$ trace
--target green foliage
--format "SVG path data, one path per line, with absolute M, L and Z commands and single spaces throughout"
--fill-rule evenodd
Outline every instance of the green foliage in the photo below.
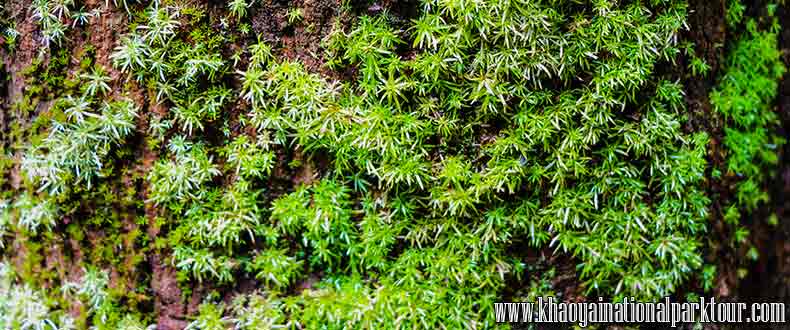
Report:
M 777 94 L 778 82 L 786 70 L 781 60 L 781 52 L 777 47 L 777 36 L 775 32 L 762 32 L 757 30 L 756 21 L 747 22 L 748 34 L 738 41 L 730 52 L 726 66 L 726 73 L 720 78 L 719 85 L 711 93 L 710 98 L 716 112 L 722 115 L 726 121 L 724 143 L 728 151 L 726 171 L 742 179 L 737 186 L 738 204 L 750 211 L 755 209 L 759 203 L 767 201 L 767 194 L 761 188 L 762 182 L 766 177 L 764 169 L 773 165 L 778 161 L 777 147 L 785 143 L 785 139 L 773 133 L 773 128 L 779 121 L 772 107 L 772 103 Z
M 117 330 L 148 330 L 155 329 L 156 325 L 154 324 L 147 326 L 137 317 L 130 314 L 125 316 L 117 325 Z
M 296 324 L 309 328 L 379 327 L 400 319 L 394 327 L 492 327 L 490 308 L 507 277 L 520 275 L 525 265 L 507 253 L 507 246 L 523 243 L 536 247 L 550 246 L 576 256 L 586 289 L 616 296 L 634 295 L 646 300 L 668 295 L 703 264 L 699 250 L 709 202 L 699 186 L 704 177 L 708 135 L 683 133 L 683 92 L 681 86 L 653 73 L 655 63 L 677 55 L 676 32 L 684 26 L 685 2 L 617 5 L 598 3 L 585 10 L 570 5 L 522 4 L 487 1 L 470 4 L 424 1 L 422 14 L 407 31 L 393 28 L 387 15 L 360 18 L 349 31 L 334 30 L 325 41 L 327 61 L 332 68 L 356 67 L 356 81 L 335 82 L 308 71 L 298 62 L 275 59 L 269 46 L 260 41 L 246 49 L 247 67 L 237 71 L 238 95 L 250 109 L 239 121 L 255 129 L 254 134 L 237 136 L 220 148 L 226 174 L 223 186 L 213 187 L 210 156 L 202 151 L 203 166 L 161 160 L 148 177 L 156 202 L 170 204 L 176 227 L 170 239 L 178 269 L 201 281 L 207 275 L 225 282 L 241 269 L 277 290 L 287 290 L 309 273 L 324 272 L 322 283 L 299 297 L 266 296 L 264 324 Z M 255 188 L 273 172 L 280 153 L 269 144 L 314 155 L 325 154 L 329 164 L 317 182 L 299 186 L 269 202 Z M 174 107 L 175 121 L 190 135 L 218 118 L 182 107 L 177 99 L 196 100 L 211 88 L 184 93 L 162 92 Z M 134 69 L 160 91 L 171 75 L 178 79 L 182 56 L 212 59 L 185 49 L 181 54 L 161 58 L 172 67 L 161 76 L 147 65 Z M 216 89 L 221 71 L 208 64 L 192 71 Z M 213 310 L 193 327 L 219 326 L 223 313 Z M 264 245 L 250 256 L 238 249 L 252 243 Z M 414 46 L 414 57 L 400 56 L 402 47 Z M 180 41 L 174 40 L 161 51 L 170 53 Z M 198 40 L 193 49 L 212 49 Z M 176 177 L 198 180 L 180 184 Z M 460 304 L 456 301 L 478 301 L 476 305 Z M 302 158 L 293 167 L 307 166 Z M 256 221 L 269 212 L 268 221 Z M 163 164 L 175 174 L 165 174 Z
M 181 9 L 173 6 L 160 6 L 159 2 L 154 2 L 144 13 L 145 24 L 137 26 L 135 30 L 123 37 L 111 56 L 114 66 L 139 81 L 145 82 L 156 90 L 157 102 L 172 105 L 173 120 L 178 124 L 182 130 L 190 135 L 195 131 L 203 131 L 206 122 L 216 120 L 231 97 L 231 91 L 219 82 L 224 74 L 226 63 L 218 52 L 215 40 L 200 34 L 200 30 L 195 30 L 190 36 L 197 44 L 186 43 L 177 38 L 183 31 L 182 24 L 178 19 L 181 15 Z
M 246 271 L 249 273 L 254 273 L 256 278 L 270 284 L 272 287 L 287 287 L 292 281 L 295 276 L 299 275 L 299 271 L 302 267 L 302 262 L 287 254 L 287 250 L 268 249 L 256 255 L 251 263 L 247 267 Z
M 16 40 L 20 33 L 16 28 L 16 22 L 13 20 L 7 18 L 11 16 L 5 3 L 0 4 L 0 11 L 3 15 L 3 18 L 0 18 L 0 37 L 3 43 L 7 46 L 9 50 L 13 50 L 16 44 Z
M 228 328 L 225 326 L 226 321 L 222 316 L 223 310 L 223 306 L 208 303 L 200 304 L 199 316 L 187 326 L 185 330 L 224 330 Z
M 235 175 L 245 178 L 263 178 L 271 173 L 274 166 L 275 158 L 275 154 L 269 150 L 269 145 L 263 136 L 259 136 L 255 141 L 250 141 L 249 136 L 241 135 L 229 143 L 221 153 L 227 158 L 226 169 L 235 173 Z
M 727 0 L 727 7 L 725 12 L 726 14 L 726 19 L 727 23 L 732 29 L 742 22 L 744 14 L 746 7 L 740 0 Z
M 179 136 L 172 139 L 168 147 L 173 156 L 173 160 L 160 160 L 153 167 L 147 178 L 151 183 L 150 199 L 157 203 L 164 203 L 172 201 L 183 201 L 202 197 L 206 191 L 200 187 L 220 173 L 218 167 L 212 163 L 212 157 L 208 154 L 203 144 L 190 142 Z
M 290 8 L 286 14 L 288 24 L 293 25 L 302 21 L 303 17 L 303 14 L 301 8 Z
M 47 190 L 53 194 L 63 193 L 72 184 L 84 183 L 90 188 L 95 177 L 102 177 L 103 162 L 110 154 L 112 147 L 119 145 L 131 134 L 135 126 L 134 120 L 139 110 L 131 100 L 121 100 L 103 103 L 98 113 L 93 111 L 93 102 L 84 94 L 80 99 L 69 96 L 59 101 L 67 120 L 55 119 L 47 137 L 40 142 L 32 145 L 22 161 L 22 167 L 29 179 L 40 183 L 40 190 Z
M 281 301 L 275 297 L 274 298 L 268 295 L 255 293 L 250 295 L 240 295 L 235 298 L 233 302 L 234 323 L 237 329 L 249 330 L 258 329 L 272 329 L 282 327 L 288 328 L 290 323 L 286 324 L 286 316 L 280 307 Z
M 202 282 L 204 276 L 210 275 L 221 282 L 227 283 L 233 279 L 232 271 L 235 266 L 232 260 L 225 256 L 217 256 L 208 249 L 195 250 L 187 246 L 176 246 L 173 252 L 173 257 L 176 262 L 176 267 L 181 271 L 189 273 L 192 277 Z
M 356 235 L 356 231 L 351 220 L 349 195 L 346 187 L 333 180 L 324 180 L 309 189 L 313 196 L 309 195 L 307 189 L 301 188 L 296 191 L 273 202 L 271 210 L 271 220 L 277 224 L 278 231 L 282 234 L 296 234 L 301 232 L 302 244 L 313 251 L 311 264 L 324 264 L 330 267 L 337 264 L 341 256 L 347 256 L 353 251 L 349 247 Z
M 252 120 L 262 130 L 292 127 L 295 142 L 308 148 L 331 150 L 336 172 L 347 173 L 362 169 L 377 180 L 381 189 L 406 200 L 426 201 L 400 208 L 405 216 L 394 222 L 409 228 L 406 251 L 440 245 L 445 226 L 465 237 L 471 259 L 505 270 L 512 268 L 497 257 L 499 247 L 511 243 L 513 238 L 527 234 L 531 243 L 538 246 L 548 243 L 581 258 L 581 273 L 589 288 L 611 290 L 617 294 L 657 297 L 667 294 L 701 264 L 696 235 L 704 230 L 707 199 L 695 186 L 704 176 L 706 135 L 685 136 L 681 131 L 683 99 L 680 85 L 661 80 L 656 84 L 647 83 L 654 62 L 678 53 L 670 35 L 682 26 L 683 4 L 669 5 L 661 15 L 649 19 L 639 5 L 611 8 L 599 4 L 597 22 L 578 20 L 579 27 L 568 35 L 551 34 L 559 29 L 562 13 L 544 6 L 482 2 L 478 7 L 425 3 L 425 13 L 415 22 L 414 45 L 422 50 L 413 61 L 403 61 L 395 53 L 403 32 L 390 28 L 385 17 L 363 17 L 349 33 L 335 32 L 327 42 L 333 66 L 358 65 L 359 85 L 335 87 L 319 78 L 299 73 L 252 94 L 255 86 L 269 86 L 267 82 L 252 83 L 242 92 L 253 103 Z M 359 233 L 331 220 L 323 229 L 338 225 L 324 241 L 311 239 L 311 209 L 319 206 L 300 188 L 292 194 L 273 202 L 272 219 L 289 229 L 306 222 L 305 242 L 316 242 L 314 254 L 324 256 L 335 232 L 350 238 L 335 251 L 353 251 Z M 541 80 L 568 79 L 583 72 L 592 73 L 588 87 L 555 90 L 541 89 Z M 485 120 L 500 120 L 509 124 L 482 146 L 476 140 Z M 517 21 L 524 18 L 542 17 L 523 34 L 511 34 Z M 292 101 L 304 98 L 316 111 L 291 115 Z M 632 109 L 640 114 L 635 120 L 619 114 L 629 101 L 636 101 L 637 90 L 642 100 Z M 292 63 L 271 66 L 269 77 L 292 71 Z M 446 276 L 461 283 L 473 269 L 450 271 Z M 616 33 L 620 21 L 638 22 L 639 27 Z M 436 167 L 429 159 L 438 151 L 449 156 Z M 270 110 L 263 113 L 255 107 L 268 94 Z M 448 137 L 435 146 L 426 143 L 437 134 Z M 610 56 L 603 60 L 589 54 L 605 50 Z M 440 248 L 432 260 L 443 258 L 449 252 Z M 535 55 L 527 50 L 541 44 L 544 51 Z M 526 80 L 536 82 L 531 88 L 513 82 Z M 519 196 L 521 203 L 504 202 L 511 196 Z M 442 63 L 439 67 L 424 66 L 429 62 Z M 501 282 L 485 277 L 484 284 Z M 631 45 L 637 38 L 648 44 Z M 470 145 L 467 150 L 455 146 L 460 143 Z M 472 115 L 459 122 L 460 113 Z M 260 68 L 250 66 L 247 75 Z M 285 209 L 306 210 L 294 214 Z M 390 216 L 397 214 L 388 204 Z
M 245 237 L 254 242 L 254 234 L 258 229 L 261 214 L 257 204 L 258 192 L 250 191 L 246 182 L 241 181 L 224 191 L 212 190 L 202 198 L 191 204 L 191 208 L 185 212 L 185 225 L 189 228 L 188 237 L 195 243 L 199 245 L 229 247 L 234 244 L 239 244 Z
M 49 199 L 40 199 L 29 194 L 23 194 L 13 203 L 13 208 L 17 211 L 16 218 L 16 225 L 26 231 L 34 234 L 37 233 L 40 227 L 45 227 L 49 229 L 56 224 L 56 219 L 59 214 L 58 206 Z M 5 212 L 6 224 L 10 224 L 10 211 L 6 205 L 4 212 Z
M 232 304 L 204 300 L 188 329 L 322 328 L 327 329 L 495 328 L 492 305 L 514 281 L 530 284 L 516 296 L 526 300 L 555 292 L 553 265 L 527 265 L 521 247 L 571 255 L 584 292 L 618 299 L 627 295 L 648 301 L 673 294 L 687 279 L 698 273 L 707 292 L 714 283 L 717 268 L 702 264 L 709 200 L 705 192 L 709 135 L 687 130 L 683 87 L 665 67 L 685 48 L 692 74 L 705 76 L 711 68 L 677 37 L 686 24 L 687 2 L 680 0 L 614 3 L 423 0 L 413 21 L 406 22 L 386 14 L 338 20 L 322 45 L 326 66 L 335 73 L 326 76 L 284 54 L 292 49 L 246 39 L 247 32 L 228 33 L 227 15 L 208 14 L 204 7 L 155 0 L 139 13 L 129 10 L 131 25 L 109 56 L 116 73 L 89 61 L 82 66 L 71 86 L 38 121 L 52 121 L 45 137 L 32 137 L 21 167 L 38 192 L 19 193 L 0 206 L 0 236 L 14 228 L 33 234 L 67 215 L 73 219 L 67 230 L 68 238 L 83 241 L 83 226 L 99 227 L 103 233 L 88 259 L 119 265 L 116 246 L 132 250 L 144 229 L 159 236 L 150 249 L 169 258 L 182 285 L 192 279 L 211 288 L 229 289 L 237 279 L 255 279 L 267 291 L 236 297 Z M 749 35 L 737 43 L 710 101 L 726 121 L 727 173 L 745 177 L 738 184 L 739 203 L 751 209 L 767 196 L 761 189 L 764 167 L 776 162 L 775 148 L 783 141 L 770 132 L 777 119 L 768 105 L 776 93 L 776 81 L 784 72 L 774 33 L 759 32 L 749 23 Z M 108 272 L 87 266 L 79 283 L 65 283 L 62 291 L 85 302 L 94 327 L 143 329 L 149 319 L 128 311 L 110 286 Z M 117 71 L 126 75 L 126 86 L 147 90 L 147 130 L 135 127 L 139 106 L 127 99 L 109 100 Z M 254 1 L 231 0 L 226 8 L 241 30 Z M 39 13 L 68 13 L 69 2 L 53 10 L 49 1 L 38 0 Z M 39 303 L 31 324 L 48 324 L 48 305 Z M 301 8 L 290 8 L 283 17 L 293 26 L 305 19 Z M 727 208 L 725 222 L 738 223 L 742 206 Z M 141 146 L 123 147 L 134 131 L 143 137 Z M 115 187 L 103 179 L 112 175 L 130 179 Z M 89 13 L 78 12 L 73 24 L 86 25 Z M 734 240 L 744 242 L 749 232 L 740 227 Z M 727 22 L 741 21 L 735 8 Z M 51 78 L 53 87 L 63 83 L 63 78 Z
M 230 0 L 227 6 L 229 11 L 231 15 L 235 17 L 239 20 L 245 17 L 247 13 L 248 9 L 252 4 L 244 0 Z
M 111 78 L 107 76 L 103 68 L 99 66 L 93 68 L 92 73 L 82 75 L 81 78 L 87 82 L 84 93 L 87 96 L 96 98 L 97 94 L 105 95 L 110 92 L 111 89 L 109 85 Z
M 20 284 L 15 282 L 15 275 L 10 265 L 3 260 L 0 264 L 0 328 L 4 329 L 39 330 L 55 330 L 63 328 L 68 329 L 73 320 L 63 313 L 60 318 L 52 318 L 55 314 L 51 309 L 51 303 L 47 300 L 45 295 L 26 284 Z
M 110 57 L 113 61 L 114 65 L 124 71 L 131 71 L 140 68 L 145 68 L 147 56 L 148 56 L 150 51 L 143 38 L 139 36 L 125 36 L 121 41 L 121 45 L 117 46 L 114 53 Z
M 689 68 L 690 68 L 693 75 L 698 76 L 698 75 L 705 76 L 710 71 L 710 67 L 705 61 L 705 60 L 695 56 L 695 55 L 691 54 L 691 60 L 689 64 Z
M 50 47 L 53 43 L 60 47 L 69 26 L 64 23 L 65 19 L 70 17 L 70 11 L 74 4 L 74 0 L 35 0 L 31 4 L 32 17 L 37 20 L 41 27 L 41 42 L 44 47 L 42 51 Z
M 112 311 L 113 307 L 111 303 L 107 289 L 109 282 L 109 274 L 105 271 L 99 270 L 92 267 L 83 269 L 83 275 L 80 282 L 67 282 L 61 288 L 64 294 L 74 294 L 82 300 L 86 302 L 90 312 L 97 316 L 99 320 L 98 324 L 107 324 L 108 318 L 108 314 Z
M 176 121 L 180 123 L 182 130 L 187 132 L 190 136 L 195 128 L 201 132 L 204 128 L 203 122 L 207 120 L 215 120 L 218 116 L 230 95 L 230 90 L 222 88 L 215 88 L 204 92 L 193 98 L 188 99 L 186 104 L 176 106 L 173 109 Z

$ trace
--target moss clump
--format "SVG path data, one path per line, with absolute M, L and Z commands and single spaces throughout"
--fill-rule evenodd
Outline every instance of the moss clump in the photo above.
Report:
M 80 281 L 65 282 L 65 294 L 84 303 L 83 325 L 138 328 L 154 318 L 144 312 L 146 279 L 131 275 L 148 250 L 165 256 L 185 293 L 208 292 L 190 329 L 285 327 L 308 328 L 496 328 L 492 304 L 506 294 L 522 300 L 558 291 L 552 284 L 557 265 L 527 264 L 524 249 L 567 255 L 576 268 L 580 292 L 617 299 L 630 295 L 645 301 L 679 293 L 677 289 L 698 273 L 708 290 L 716 269 L 703 263 L 710 200 L 705 191 L 709 134 L 686 130 L 684 90 L 670 69 L 684 45 L 677 40 L 687 13 L 687 2 L 679 0 L 628 3 L 553 1 L 422 1 L 413 21 L 400 20 L 386 12 L 337 22 L 322 44 L 326 69 L 339 80 L 308 70 L 303 63 L 282 57 L 284 45 L 248 38 L 243 31 L 224 33 L 229 18 L 244 26 L 250 3 L 240 0 L 229 3 L 225 17 L 216 16 L 217 8 L 157 1 L 128 8 L 132 23 L 109 56 L 113 69 L 83 60 L 75 84 L 45 76 L 46 86 L 67 86 L 47 115 L 46 137 L 32 138 L 21 168 L 28 176 L 28 192 L 13 195 L 15 204 L 3 204 L 0 225 L 31 232 L 50 227 L 91 248 Z M 776 161 L 776 154 L 761 148 L 782 141 L 769 132 L 776 119 L 769 106 L 784 68 L 779 62 L 775 33 L 762 33 L 749 24 L 749 35 L 735 46 L 727 71 L 711 97 L 715 110 L 727 120 L 724 142 L 730 152 L 727 171 L 744 175 L 737 188 L 744 199 L 737 208 L 753 209 L 762 198 L 757 193 L 762 169 Z M 220 301 L 222 294 L 250 280 L 261 292 Z M 283 14 L 290 25 L 314 20 L 296 7 Z M 704 76 L 710 69 L 696 57 L 689 70 Z M 65 227 L 56 220 L 60 214 L 80 218 Z M 522 291 L 507 287 L 523 281 Z M 765 88 L 747 89 L 745 81 Z M 50 65 L 66 65 L 57 56 Z
M 759 31 L 755 21 L 751 20 L 747 25 L 747 32 L 735 45 L 728 57 L 725 68 L 726 72 L 720 79 L 719 84 L 711 94 L 710 98 L 716 112 L 726 119 L 724 143 L 728 151 L 726 173 L 738 177 L 737 190 L 738 208 L 752 211 L 762 202 L 768 201 L 768 194 L 760 188 L 767 175 L 764 169 L 774 166 L 778 162 L 777 149 L 786 142 L 784 138 L 776 134 L 773 128 L 778 124 L 778 118 L 773 109 L 773 101 L 777 94 L 779 80 L 787 70 L 781 60 L 781 52 L 778 48 L 776 31 Z

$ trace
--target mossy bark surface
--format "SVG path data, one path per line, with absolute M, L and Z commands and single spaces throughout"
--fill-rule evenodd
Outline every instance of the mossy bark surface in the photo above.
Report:
M 78 3 L 86 9 L 100 11 L 85 25 L 71 27 L 60 45 L 44 49 L 40 42 L 42 35 L 29 0 L 5 0 L 3 9 L 19 34 L 12 44 L 0 44 L 0 105 L 0 201 L 40 189 L 22 173 L 21 164 L 30 142 L 40 140 L 47 134 L 56 100 L 82 88 L 76 74 L 98 65 L 105 69 L 111 83 L 107 99 L 126 97 L 139 107 L 133 131 L 109 157 L 102 170 L 110 174 L 90 188 L 57 200 L 64 214 L 48 232 L 31 235 L 17 227 L 3 236 L 2 258 L 14 266 L 18 279 L 54 294 L 66 282 L 79 282 L 85 275 L 86 265 L 100 265 L 108 274 L 108 289 L 124 311 L 134 311 L 160 330 L 183 329 L 201 313 L 201 304 L 208 300 L 231 305 L 235 296 L 259 292 L 265 282 L 246 272 L 228 283 L 211 280 L 198 281 L 179 272 L 169 243 L 176 230 L 165 219 L 174 211 L 152 200 L 152 187 L 148 177 L 158 162 L 172 156 L 160 145 L 153 143 L 152 119 L 172 116 L 172 108 L 157 101 L 157 89 L 135 80 L 113 63 L 111 56 L 125 35 L 141 24 L 141 19 L 109 1 L 87 0 Z M 709 97 L 724 71 L 729 48 L 744 35 L 744 26 L 729 26 L 725 18 L 728 1 L 689 0 L 688 29 L 679 33 L 682 40 L 694 43 L 695 54 L 711 67 L 705 76 L 690 73 L 690 56 L 681 53 L 674 61 L 660 61 L 655 70 L 683 85 L 686 121 L 681 129 L 687 134 L 706 132 L 710 138 L 703 190 L 710 199 L 707 233 L 700 251 L 706 264 L 716 265 L 715 287 L 708 293 L 724 299 L 743 301 L 790 301 L 790 143 L 777 150 L 778 162 L 763 185 L 771 200 L 741 215 L 743 226 L 749 230 L 748 245 L 731 245 L 736 230 L 724 221 L 726 209 L 736 198 L 735 185 L 741 178 L 729 174 L 713 179 L 712 170 L 726 167 L 725 124 L 715 112 Z M 190 1 L 185 5 L 200 13 L 177 18 L 184 27 L 197 20 L 205 39 L 226 30 L 220 25 L 229 24 L 235 32 L 245 24 L 250 33 L 224 36 L 231 41 L 216 48 L 225 60 L 261 41 L 271 45 L 274 60 L 300 62 L 306 71 L 327 80 L 354 81 L 361 75 L 359 66 L 329 67 L 324 43 L 335 26 L 350 30 L 361 16 L 389 13 L 391 25 L 406 31 L 420 15 L 422 6 L 414 1 L 384 1 L 372 3 L 353 1 L 341 9 L 341 2 L 331 0 L 263 0 L 251 6 L 244 22 L 229 20 L 226 2 Z M 552 246 L 532 247 L 526 238 L 502 251 L 532 267 L 527 274 L 506 275 L 496 301 L 519 299 L 528 288 L 544 282 L 566 301 L 586 301 L 588 291 L 577 268 L 581 258 Z M 320 181 L 333 171 L 334 159 L 329 151 L 318 153 L 272 144 L 273 164 L 261 199 L 268 203 L 291 195 L 301 186 L 320 187 Z M 201 134 L 208 145 L 219 149 L 228 138 L 259 134 L 243 120 L 251 103 L 236 97 L 223 108 L 222 120 L 208 123 Z M 773 128 L 778 136 L 790 137 L 790 75 L 784 74 L 773 108 L 780 120 Z M 51 294 L 81 329 L 97 322 L 88 318 L 86 303 L 71 296 Z M 285 296 L 297 296 L 316 287 L 326 274 L 305 264 L 301 267 L 308 272 L 283 289 Z M 774 13 L 783 27 L 777 38 L 784 62 L 790 68 L 790 6 L 783 4 Z M 505 119 L 474 127 L 475 149 L 492 143 L 509 124 Z M 395 47 L 395 56 L 405 61 L 414 59 L 420 51 L 410 41 Z M 702 290 L 696 275 L 673 292 L 675 297 Z M 255 240 L 227 250 L 245 253 L 265 247 L 263 234 Z M 746 4 L 748 17 L 767 17 L 762 1 Z M 221 175 L 206 182 L 217 187 L 232 187 L 236 179 Z M 240 89 L 243 83 L 239 75 L 229 74 L 220 82 L 232 89 Z M 400 240 L 387 253 L 392 260 L 409 248 Z M 294 7 L 302 11 L 298 23 L 288 21 Z M 140 12 L 150 4 L 129 3 L 130 10 Z M 297 240 L 282 245 L 291 250 L 303 248 Z M 748 259 L 749 245 L 760 253 L 756 260 Z M 251 59 L 241 56 L 238 68 L 247 67 Z M 777 225 L 767 224 L 766 219 L 775 216 Z M 226 159 L 215 159 L 219 166 L 225 166 Z M 438 164 L 440 156 L 436 153 L 431 160 Z M 759 24 L 768 29 L 768 18 Z M 371 281 L 378 275 L 362 275 Z M 312 246 L 304 254 L 315 253 Z M 437 138 L 429 144 L 442 144 Z M 508 203 L 520 197 L 509 196 Z M 548 84 L 567 84 L 560 80 Z

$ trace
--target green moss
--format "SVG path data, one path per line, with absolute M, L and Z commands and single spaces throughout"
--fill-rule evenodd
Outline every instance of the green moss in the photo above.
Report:
M 786 69 L 781 59 L 781 52 L 778 48 L 776 33 L 759 31 L 755 21 L 751 20 L 747 23 L 748 33 L 735 44 L 728 57 L 725 74 L 719 79 L 720 83 L 709 96 L 716 112 L 726 119 L 724 142 L 728 152 L 726 170 L 729 175 L 738 178 L 737 191 L 737 206 L 751 212 L 760 204 L 767 201 L 768 197 L 762 186 L 765 179 L 769 176 L 766 170 L 775 166 L 778 160 L 777 149 L 786 142 L 784 138 L 776 134 L 774 128 L 778 123 L 778 118 L 773 109 L 773 102 L 777 94 L 778 84 Z
M 21 240 L 24 247 L 24 251 L 21 269 L 17 270 L 26 283 L 35 287 L 39 287 L 43 284 L 41 280 L 40 281 L 41 267 L 44 258 L 42 246 L 42 242 L 37 242 L 28 238 Z M 24 234 L 18 233 L 21 237 Z
M 495 328 L 492 307 L 515 282 L 525 283 L 515 298 L 528 300 L 561 291 L 552 285 L 558 265 L 525 263 L 526 249 L 571 256 L 582 292 L 617 299 L 626 295 L 649 301 L 675 294 L 692 278 L 700 278 L 703 292 L 715 284 L 716 268 L 703 263 L 708 219 L 707 181 L 737 177 L 737 203 L 726 209 L 725 222 L 733 224 L 768 198 L 761 186 L 783 140 L 771 131 L 777 120 L 770 106 L 783 68 L 774 32 L 761 32 L 748 22 L 748 35 L 735 44 L 711 101 L 725 123 L 726 168 L 707 170 L 708 133 L 687 131 L 683 85 L 665 68 L 685 49 L 693 76 L 705 76 L 711 68 L 695 55 L 692 44 L 677 42 L 688 10 L 686 1 L 612 3 L 467 1 L 424 1 L 411 22 L 384 14 L 352 18 L 348 27 L 340 19 L 321 45 L 327 67 L 339 81 L 309 70 L 315 66 L 277 56 L 293 53 L 299 35 L 274 45 L 248 39 L 244 31 L 225 33 L 229 26 L 219 8 L 161 2 L 130 7 L 130 29 L 119 39 L 109 60 L 123 74 L 119 82 L 95 63 L 96 48 L 86 47 L 75 64 L 67 46 L 54 51 L 46 65 L 38 60 L 25 71 L 29 86 L 16 112 L 11 129 L 12 139 L 23 151 L 24 188 L 9 194 L 15 202 L 13 226 L 28 228 L 22 239 L 29 254 L 21 273 L 32 276 L 42 271 L 42 244 L 55 244 L 60 234 L 82 251 L 85 273 L 77 282 L 60 283 L 67 295 L 84 303 L 78 327 L 141 327 L 154 319 L 148 274 L 142 274 L 146 254 L 155 252 L 175 269 L 184 300 L 202 286 L 228 291 L 241 279 L 255 280 L 266 291 L 217 304 L 219 294 L 207 294 L 190 328 L 264 328 L 279 325 L 306 328 Z M 151 105 L 115 97 L 140 88 L 165 111 L 154 114 Z M 228 3 L 229 14 L 243 21 L 250 3 L 240 0 Z M 285 17 L 293 27 L 304 19 L 302 10 L 290 9 Z M 59 217 L 23 217 L 36 206 Z M 732 241 L 742 245 L 750 232 L 738 227 Z M 734 8 L 728 20 L 733 27 L 742 19 Z M 148 110 L 145 133 L 136 116 Z M 57 284 L 56 275 L 46 274 L 38 281 Z M 39 226 L 59 232 L 32 235 Z M 36 111 L 49 100 L 55 100 L 46 111 Z M 107 286 L 112 272 L 115 286 Z

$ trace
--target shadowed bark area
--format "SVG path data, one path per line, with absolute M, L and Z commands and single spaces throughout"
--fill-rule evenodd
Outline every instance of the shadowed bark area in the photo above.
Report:
M 790 301 L 790 235 L 790 211 L 788 201 L 790 190 L 790 148 L 786 145 L 779 152 L 779 163 L 776 177 L 767 181 L 767 187 L 771 195 L 771 203 L 766 204 L 743 218 L 752 234 L 750 241 L 759 251 L 760 257 L 757 262 L 746 261 L 746 249 L 734 250 L 726 244 L 735 234 L 723 221 L 725 203 L 735 198 L 733 185 L 738 179 L 724 176 L 720 181 L 709 180 L 709 188 L 712 198 L 710 231 L 714 235 L 705 260 L 717 266 L 717 280 L 714 292 L 717 297 L 730 301 Z M 740 38 L 739 31 L 730 29 L 725 21 L 727 1 L 703 1 L 691 0 L 690 4 L 689 27 L 685 37 L 694 42 L 697 56 L 703 59 L 710 67 L 709 73 L 703 76 L 697 75 L 685 80 L 686 99 L 690 118 L 689 124 L 693 130 L 703 130 L 709 132 L 711 139 L 708 157 L 712 166 L 721 167 L 726 161 L 726 151 L 723 145 L 723 123 L 714 119 L 709 96 L 721 75 L 729 44 Z M 782 119 L 777 134 L 785 137 L 790 131 L 790 80 L 786 73 L 780 85 L 775 109 Z M 790 29 L 784 27 L 779 35 L 779 47 L 784 53 L 784 63 L 790 63 Z M 765 2 L 756 1 L 745 4 L 756 18 L 764 14 Z M 787 22 L 789 17 L 786 6 L 781 6 L 776 14 L 780 22 Z M 770 226 L 764 220 L 775 214 L 778 219 L 778 226 Z M 739 268 L 748 270 L 747 278 L 738 278 Z M 785 325 L 773 325 L 774 329 L 786 329 Z M 718 329 L 718 326 L 706 326 L 705 329 Z

